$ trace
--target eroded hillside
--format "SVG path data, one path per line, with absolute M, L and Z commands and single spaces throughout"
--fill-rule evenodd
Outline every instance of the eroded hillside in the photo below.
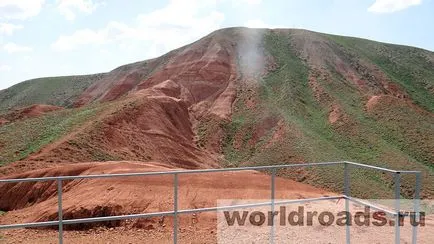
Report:
M 13 108 L 39 103 L 66 107 L 39 117 L 9 119 L 3 114 L 0 140 L 1 162 L 7 164 L 0 170 L 5 174 L 52 166 L 61 163 L 122 160 L 143 161 L 155 161 L 183 168 L 193 168 L 349 160 L 399 169 L 415 169 L 424 171 L 424 198 L 434 194 L 434 93 L 434 53 L 416 48 L 380 43 L 361 39 L 328 35 L 304 30 L 282 29 L 270 30 L 262 29 L 230 28 L 217 31 L 189 45 L 180 48 L 158 58 L 123 66 L 105 74 L 82 77 L 80 82 L 64 82 L 62 88 L 82 84 L 63 97 L 57 89 L 54 97 L 41 92 L 43 86 L 61 84 L 54 78 L 42 81 L 29 81 L 0 92 L 0 108 Z M 354 181 L 355 193 L 366 196 L 391 196 L 391 176 L 377 175 L 367 172 L 360 172 Z M 301 170 L 283 174 L 296 180 L 309 182 L 338 191 L 343 183 L 335 176 L 340 169 Z M 411 196 L 413 179 L 404 179 L 403 195 Z

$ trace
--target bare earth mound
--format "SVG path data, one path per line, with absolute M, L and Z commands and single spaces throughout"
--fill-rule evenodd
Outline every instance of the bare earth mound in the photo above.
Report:
M 47 113 L 59 110 L 64 109 L 63 107 L 53 106 L 54 105 L 39 104 L 35 104 L 27 107 L 15 109 L 8 113 L 2 116 L 4 118 L 0 118 L 0 127 L 3 123 L 4 124 L 18 120 L 29 118 L 32 118 L 41 116 Z
M 169 211 L 173 210 L 173 176 L 155 176 L 75 180 L 65 182 L 63 186 L 63 199 L 64 219 Z M 179 176 L 179 209 L 212 207 L 217 205 L 217 199 L 257 199 L 261 201 L 270 197 L 270 176 L 256 171 L 241 171 L 236 172 L 205 173 Z M 153 218 L 71 225 L 65 225 L 64 238 L 66 243 L 172 243 L 173 219 L 169 217 L 157 217 Z M 57 207 L 56 184 L 49 183 L 25 183 L 0 185 L 0 193 L 3 197 L 0 203 L 0 208 L 10 210 L 0 218 L 0 224 L 21 223 L 25 222 L 57 220 Z M 12 176 L 10 178 L 70 175 L 105 174 L 180 170 L 157 163 L 125 162 L 107 162 L 105 163 L 86 163 L 67 165 L 61 167 L 34 171 Z M 216 243 L 221 234 L 217 232 L 217 216 L 215 211 L 188 215 L 180 214 L 179 219 L 179 243 Z M 328 227 L 317 225 L 313 227 L 292 227 L 288 230 L 292 240 L 303 240 L 307 243 L 312 243 L 320 238 L 326 243 L 339 243 L 345 240 L 345 228 L 336 226 Z M 308 198 L 333 195 L 332 193 L 289 180 L 276 177 L 276 199 L 291 199 Z M 57 231 L 49 229 L 20 229 L 1 232 L 5 243 L 56 243 Z M 388 243 L 393 239 L 394 227 L 389 227 L 370 229 L 354 226 L 351 231 L 352 239 L 357 239 L 359 243 Z M 423 244 L 432 238 L 432 234 L 429 230 L 433 226 L 434 216 L 427 216 L 425 228 L 420 228 L 419 234 Z M 329 211 L 342 211 L 344 201 L 326 201 L 323 206 Z M 402 228 L 401 235 L 402 241 L 407 242 L 411 235 L 411 228 Z M 270 228 L 261 228 L 267 238 Z M 305 206 L 316 210 L 314 203 Z M 352 206 L 361 210 L 362 206 Z M 375 231 L 374 235 L 366 231 Z
M 130 177 L 74 180 L 63 182 L 63 199 L 64 219 L 81 218 L 165 211 L 171 211 L 173 207 L 173 175 L 161 176 Z M 242 171 L 238 172 L 229 172 L 183 175 L 179 176 L 179 209 L 211 207 L 216 206 L 219 199 L 266 199 L 270 197 L 270 177 L 263 173 L 255 171 Z M 10 210 L 0 218 L 0 224 L 57 220 L 57 207 L 56 184 L 52 182 L 0 184 L 0 209 Z M 27 172 L 22 174 L 8 176 L 7 178 L 41 177 L 65 175 L 78 175 L 146 172 L 176 170 L 180 169 L 157 163 L 125 162 L 108 162 L 104 163 L 84 163 L 67 165 L 60 167 Z M 125 230 L 132 228 L 144 229 L 148 230 L 148 235 L 153 232 L 151 240 L 163 230 L 167 235 L 171 230 L 172 221 L 170 217 L 134 220 L 121 222 L 115 221 L 101 223 L 81 224 L 70 226 L 65 226 L 66 229 L 85 230 L 98 226 L 119 227 Z M 293 181 L 281 178 L 276 178 L 276 197 L 283 199 L 315 197 L 331 195 L 326 191 Z M 210 234 L 207 230 L 216 230 L 216 216 L 215 212 L 190 215 L 182 215 L 180 219 L 181 224 L 200 229 Z M 17 230 L 8 232 L 15 236 Z M 35 230 L 25 230 L 31 233 Z M 49 230 L 43 233 L 50 234 Z M 215 238 L 211 235 L 207 238 Z
M 150 212 L 169 211 L 173 209 L 173 175 L 153 176 L 88 179 L 66 181 L 63 185 L 63 203 L 65 219 Z M 239 172 L 229 172 L 183 175 L 179 176 L 179 206 L 183 208 L 214 207 L 218 199 L 232 198 L 247 199 L 264 199 L 270 197 L 270 179 L 268 175 L 254 171 L 243 171 Z M 55 220 L 57 216 L 56 184 L 52 182 L 41 182 L 37 183 L 0 184 L 0 191 L 1 197 L 0 208 L 9 211 L 2 222 L 11 221 L 42 221 Z M 34 171 L 7 177 L 13 178 L 46 177 L 50 176 L 104 174 L 165 171 L 178 169 L 157 163 L 123 162 L 108 162 L 104 163 L 89 163 L 66 165 L 61 167 Z M 276 197 L 281 198 L 294 198 L 320 196 L 328 192 L 307 185 L 280 178 L 276 180 L 278 188 L 286 191 L 278 191 Z

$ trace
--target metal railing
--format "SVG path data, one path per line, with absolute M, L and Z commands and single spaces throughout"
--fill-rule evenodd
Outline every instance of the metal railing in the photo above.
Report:
M 267 206 L 271 206 L 273 212 L 275 205 L 330 200 L 345 199 L 345 209 L 349 213 L 349 203 L 353 202 L 370 207 L 374 209 L 382 211 L 396 218 L 396 223 L 399 223 L 401 214 L 400 211 L 400 190 L 401 186 L 400 181 L 402 174 L 415 174 L 416 180 L 414 199 L 414 211 L 418 217 L 420 205 L 421 175 L 421 171 L 407 171 L 393 170 L 370 165 L 344 161 L 339 162 L 301 163 L 295 164 L 231 168 L 211 169 L 189 170 L 178 170 L 159 172 L 127 173 L 115 174 L 82 175 L 74 176 L 64 176 L 33 178 L 9 179 L 0 179 L 0 183 L 38 182 L 43 181 L 57 181 L 58 211 L 58 220 L 54 221 L 37 222 L 5 225 L 0 225 L 0 230 L 21 228 L 36 227 L 58 226 L 58 239 L 60 244 L 63 244 L 63 225 L 77 224 L 129 219 L 168 216 L 174 216 L 173 231 L 173 242 L 176 244 L 178 240 L 178 215 L 214 211 L 228 210 L 253 207 Z M 62 181 L 68 180 L 123 177 L 146 176 L 157 176 L 159 175 L 173 175 L 174 179 L 173 184 L 174 194 L 173 211 L 147 213 L 124 215 L 73 219 L 63 220 L 62 195 Z M 202 208 L 192 209 L 178 209 L 178 176 L 184 174 L 210 173 L 234 171 L 245 171 L 248 170 L 271 170 L 271 190 L 270 202 L 266 202 Z M 344 165 L 344 195 L 328 196 L 313 198 L 288 200 L 284 201 L 275 201 L 275 179 L 277 170 L 286 168 L 337 165 Z M 350 167 L 354 167 L 365 168 L 382 171 L 394 174 L 395 211 L 392 211 L 358 199 L 351 196 L 350 189 Z M 395 243 L 400 244 L 400 224 L 395 224 Z M 417 225 L 412 227 L 412 243 L 417 244 Z M 350 225 L 346 224 L 346 243 L 349 244 L 351 241 Z M 274 226 L 270 231 L 270 243 L 274 242 Z

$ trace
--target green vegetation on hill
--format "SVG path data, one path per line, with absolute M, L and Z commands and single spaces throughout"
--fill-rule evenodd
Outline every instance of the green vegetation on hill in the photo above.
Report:
M 315 99 L 312 88 L 308 85 L 308 76 L 311 68 L 299 55 L 293 44 L 291 32 L 285 33 L 268 32 L 264 37 L 263 46 L 273 57 L 278 67 L 260 80 L 258 95 L 260 100 L 254 109 L 248 107 L 241 91 L 235 106 L 232 121 L 223 125 L 226 135 L 223 146 L 223 151 L 230 165 L 238 165 L 245 162 L 256 165 L 280 164 L 284 163 L 306 161 L 312 162 L 348 160 L 397 169 L 421 170 L 425 172 L 425 189 L 430 195 L 434 193 L 434 175 L 432 170 L 434 142 L 434 128 L 433 117 L 427 112 L 419 113 L 406 102 L 400 107 L 390 107 L 374 115 L 367 113 L 365 105 L 367 100 L 352 81 L 346 80 L 334 67 L 328 64 L 327 68 L 331 75 L 326 81 L 318 77 L 317 81 L 331 100 L 320 103 Z M 405 68 L 398 66 L 411 61 L 401 49 L 401 54 L 397 53 L 396 57 L 405 56 L 404 61 L 398 63 L 391 78 L 395 82 L 403 87 L 417 103 L 429 110 L 434 106 L 434 97 L 427 89 L 431 73 L 434 73 L 433 66 L 428 67 L 422 66 L 422 58 L 416 55 L 416 64 Z M 377 172 L 358 170 L 353 175 L 354 194 L 363 197 L 392 197 L 392 177 Z M 330 167 L 316 169 L 310 169 L 304 173 L 288 174 L 288 176 L 331 188 L 337 191 L 342 190 L 342 169 Z M 254 141 L 249 139 L 268 117 L 274 117 L 283 120 L 288 132 L 284 138 L 270 147 L 263 147 L 277 128 L 275 125 L 266 135 Z M 366 53 L 354 49 L 346 50 L 341 43 L 352 42 L 352 38 L 340 37 L 339 42 L 329 44 L 332 49 L 340 49 L 338 53 L 343 60 L 351 60 L 351 55 L 370 60 Z M 345 120 L 336 125 L 330 124 L 328 117 L 333 105 L 338 105 Z M 403 195 L 408 196 L 412 194 L 414 181 L 405 178 Z M 366 50 L 368 45 L 377 44 L 366 40 L 358 40 L 366 46 L 357 44 L 358 48 Z M 416 75 L 425 76 L 416 82 L 409 81 Z M 378 64 L 372 61 L 382 69 L 385 62 Z M 396 77 L 405 77 L 400 80 Z
M 103 78 L 105 74 L 97 74 L 93 75 L 71 76 L 41 78 L 25 81 L 9 88 L 0 91 L 0 113 L 4 112 L 10 108 L 29 106 L 33 104 L 47 104 L 66 107 L 70 107 L 78 96 L 82 94 L 83 91 L 95 82 Z
M 102 106 L 92 106 L 76 109 L 71 109 L 56 111 L 40 117 L 18 121 L 0 127 L 0 165 L 11 162 L 23 159 L 30 155 L 30 154 L 38 151 L 45 146 L 55 141 L 61 137 L 71 132 L 80 125 L 87 121 L 92 120 L 98 113 L 105 108 Z
M 412 47 L 398 45 L 388 44 L 356 38 L 331 35 L 325 35 L 329 38 L 339 44 L 348 51 L 360 57 L 368 60 L 376 65 L 391 79 L 403 87 L 415 103 L 423 107 L 434 113 L 434 96 L 432 92 L 434 85 L 434 64 L 428 60 L 425 50 Z
M 403 88 L 408 94 L 416 106 L 411 105 L 407 102 L 396 100 L 391 103 L 377 105 L 377 110 L 372 114 L 367 114 L 360 102 L 349 108 L 351 115 L 359 120 L 363 124 L 372 131 L 381 136 L 382 140 L 395 149 L 404 153 L 414 162 L 423 163 L 432 169 L 434 160 L 434 117 L 432 113 L 434 106 L 434 96 L 430 90 L 434 85 L 434 64 L 429 62 L 426 56 L 426 51 L 416 48 L 382 43 L 365 40 L 357 38 L 343 37 L 327 35 L 331 40 L 335 40 L 338 45 L 345 50 L 346 55 L 355 56 L 365 61 L 374 63 L 385 74 L 394 82 Z M 350 94 L 339 91 L 340 97 L 355 98 L 359 95 L 355 93 Z M 349 105 L 348 100 L 344 100 L 340 103 L 344 106 Z
M 210 116 L 201 118 L 197 127 L 198 147 L 207 149 L 209 140 L 215 143 L 211 147 L 224 155 L 223 166 L 264 165 L 303 162 L 337 161 L 346 160 L 371 164 L 394 169 L 420 170 L 424 172 L 424 196 L 434 196 L 434 62 L 426 57 L 428 51 L 415 48 L 381 43 L 356 38 L 335 36 L 298 30 L 270 31 L 260 30 L 264 35 L 259 49 L 272 59 L 273 64 L 268 73 L 249 84 L 239 84 L 231 120 L 223 120 Z M 85 107 L 54 112 L 42 117 L 17 121 L 0 127 L 0 164 L 23 159 L 93 118 L 104 109 L 104 103 Z M 104 76 L 100 75 L 48 78 L 44 78 L 27 81 L 0 92 L 0 113 L 10 107 L 23 106 L 40 103 L 69 107 L 85 89 Z M 369 170 L 354 170 L 352 176 L 353 194 L 362 197 L 392 197 L 392 176 Z M 316 169 L 298 169 L 278 172 L 279 174 L 337 191 L 342 190 L 342 167 L 325 167 Z M 167 55 L 153 65 L 144 67 L 141 62 L 134 65 L 134 69 L 143 75 L 137 82 L 150 74 L 154 68 L 167 61 Z M 404 177 L 402 195 L 411 197 L 414 179 Z M 93 160 L 116 160 L 92 147 Z M 368 111 L 367 104 L 374 95 L 379 96 L 381 100 Z M 233 29 L 227 29 L 223 38 L 231 38 L 238 33 Z M 394 94 L 388 85 L 404 92 L 408 97 Z M 220 143 L 213 141 L 220 131 L 223 135 Z M 127 71 L 131 66 L 125 66 L 117 69 Z M 382 83 L 385 76 L 391 84 Z M 335 118 L 332 123 L 330 116 L 333 111 Z M 88 148 L 88 144 L 83 142 L 82 146 Z M 316 91 L 313 86 L 319 87 Z

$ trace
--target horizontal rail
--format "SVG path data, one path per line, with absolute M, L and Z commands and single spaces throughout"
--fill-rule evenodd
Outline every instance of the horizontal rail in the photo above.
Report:
M 53 226 L 56 225 L 56 227 L 59 223 L 59 221 L 46 221 L 44 222 L 40 222 L 26 223 L 14 224 L 4 225 L 0 225 L 0 230 L 11 229 L 22 228 L 41 227 Z
M 221 211 L 234 209 L 243 208 L 257 207 L 264 206 L 268 206 L 272 204 L 271 200 L 270 202 L 253 203 L 228 206 L 224 206 L 205 208 L 179 210 L 178 213 L 182 213 L 184 214 L 200 212 L 215 211 Z M 274 204 L 277 205 L 289 204 L 300 203 L 317 201 L 330 200 L 335 200 L 344 198 L 344 196 L 330 196 L 328 197 L 311 198 L 303 199 L 299 199 L 280 201 L 275 201 Z
M 157 172 L 147 172 L 131 173 L 109 174 L 84 175 L 68 176 L 58 176 L 50 177 L 30 178 L 6 179 L 0 179 L 0 183 L 8 183 L 31 182 L 39 181 L 62 180 L 87 179 L 102 178 L 125 177 L 152 176 L 162 175 L 183 174 L 210 173 L 220 172 L 256 170 L 279 169 L 297 167 L 324 166 L 330 165 L 343 164 L 347 163 L 358 167 L 375 169 L 392 173 L 415 174 L 420 173 L 420 171 L 399 171 L 370 165 L 357 163 L 353 162 L 343 161 L 336 162 L 305 163 L 281 165 L 261 166 L 244 167 L 234 168 L 209 169 L 189 170 L 177 170 Z
M 349 196 L 344 196 L 344 198 L 345 198 L 356 203 L 363 205 L 368 206 L 376 210 L 385 212 L 386 213 L 392 216 L 396 216 L 397 214 L 397 212 L 395 211 L 389 210 L 385 208 L 380 207 L 365 201 L 363 201 L 359 199 Z
M 397 173 L 404 174 L 417 174 L 422 172 L 420 171 L 413 171 L 407 170 L 401 171 L 402 170 L 398 171 L 397 172 Z
M 384 168 L 381 167 L 364 164 L 352 162 L 346 161 L 344 162 L 347 163 L 351 165 L 363 168 L 368 168 L 383 171 L 391 173 L 395 173 L 410 174 L 414 174 L 421 173 L 421 171 L 417 171 L 399 170 L 395 170 Z
M 324 166 L 331 165 L 344 164 L 345 166 L 352 165 L 356 167 L 378 170 L 395 174 L 399 178 L 399 174 L 416 174 L 417 186 L 420 182 L 421 171 L 403 171 L 393 170 L 376 166 L 345 161 L 337 162 L 301 163 L 292 164 L 263 166 L 259 166 L 232 168 L 208 169 L 186 170 L 176 170 L 153 172 L 122 173 L 114 174 L 79 175 L 32 178 L 8 179 L 0 179 L 0 183 L 38 182 L 45 181 L 58 181 L 59 221 L 51 221 L 28 223 L 4 225 L 0 225 L 0 230 L 7 229 L 55 226 L 59 226 L 59 243 L 63 244 L 62 226 L 70 224 L 79 224 L 140 218 L 144 218 L 166 216 L 173 216 L 175 220 L 174 225 L 174 243 L 177 244 L 177 237 L 176 218 L 178 214 L 186 214 L 202 212 L 218 211 L 252 207 L 269 206 L 318 201 L 344 199 L 382 211 L 392 216 L 397 216 L 401 214 L 396 211 L 392 211 L 376 205 L 351 197 L 348 190 L 349 184 L 345 179 L 345 191 L 346 195 L 322 197 L 314 198 L 279 201 L 274 201 L 274 175 L 275 169 L 279 169 L 299 167 Z M 175 204 L 173 211 L 134 214 L 126 215 L 110 216 L 64 220 L 61 218 L 62 208 L 62 189 L 61 184 L 63 180 L 88 179 L 103 178 L 126 177 L 155 176 L 160 176 L 162 175 L 174 175 Z M 191 174 L 206 173 L 229 172 L 252 170 L 269 170 L 273 168 L 272 184 L 272 198 L 270 202 L 266 202 L 203 208 L 177 210 L 177 178 L 178 174 Z M 399 229 L 397 229 L 395 236 L 399 241 Z M 413 239 L 416 239 L 416 230 L 413 228 Z M 347 243 L 349 243 L 349 233 L 347 230 Z M 347 167 L 344 168 L 345 172 L 347 172 Z
M 45 177 L 37 178 L 30 178 L 8 179 L 0 179 L 0 183 L 7 183 L 30 182 L 39 181 L 62 180 L 87 179 L 100 178 L 126 177 L 141 176 L 173 175 L 174 174 L 187 174 L 206 173 L 236 171 L 257 170 L 278 169 L 296 167 L 324 166 L 328 165 L 345 164 L 344 160 L 339 162 L 330 162 L 308 163 L 302 163 L 281 165 L 259 166 L 246 167 L 232 168 L 208 169 L 190 170 L 177 170 L 157 172 L 126 173 L 114 174 L 106 174 L 88 175 L 66 176 Z
M 138 214 L 125 215 L 111 216 L 88 218 L 75 219 L 63 220 L 62 222 L 64 225 L 88 223 L 121 220 L 140 218 L 145 218 L 167 216 L 171 216 L 175 214 L 175 211 L 167 211 L 163 212 L 159 212 Z M 265 206 L 271 205 L 271 202 L 260 202 L 260 203 L 238 204 L 240 205 L 223 206 L 204 208 L 192 209 L 178 210 L 177 213 L 180 214 L 186 214 L 204 212 L 219 211 L 246 208 Z M 7 229 L 23 228 L 36 227 L 44 227 L 58 225 L 60 221 L 49 221 L 45 222 L 41 222 L 18 224 L 4 225 L 0 225 L 0 230 Z M 335 200 L 345 198 L 341 195 L 339 196 L 333 196 L 314 198 L 302 199 L 298 199 L 281 201 L 277 201 L 273 204 L 278 205 L 299 203 L 317 201 L 331 200 Z

